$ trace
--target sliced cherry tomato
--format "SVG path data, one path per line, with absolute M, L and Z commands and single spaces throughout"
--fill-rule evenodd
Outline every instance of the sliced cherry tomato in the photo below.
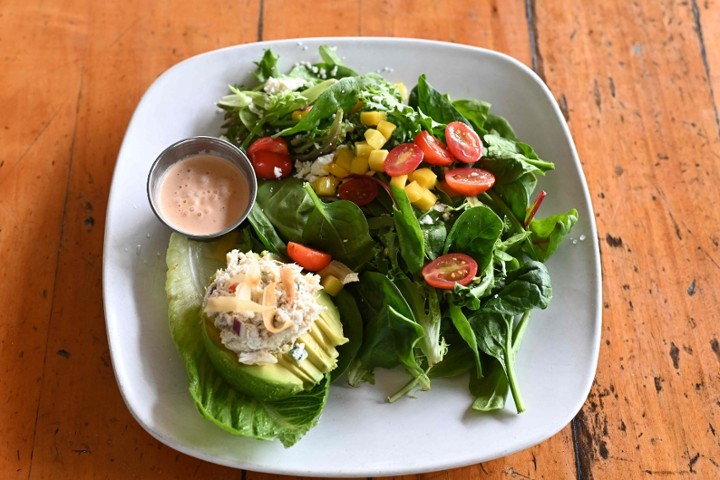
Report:
M 448 148 L 438 138 L 423 130 L 415 137 L 414 142 L 416 144 L 420 147 L 424 155 L 424 161 L 433 165 L 444 166 L 448 166 L 452 164 L 454 160 Z
M 422 272 L 422 276 L 429 285 L 436 288 L 445 289 L 453 289 L 456 283 L 464 286 L 470 283 L 476 275 L 478 268 L 477 262 L 471 257 L 465 254 L 459 253 L 449 253 L 439 257 L 423 267 Z
M 249 157 L 252 157 L 257 151 L 269 151 L 280 154 L 289 155 L 289 149 L 286 140 L 280 137 L 276 138 L 270 137 L 263 137 L 254 141 L 249 147 L 247 152 Z
M 289 155 L 285 155 L 266 150 L 261 150 L 256 152 L 250 157 L 250 161 L 258 177 L 269 180 L 283 178 L 290 174 L 292 167 Z
M 462 122 L 456 121 L 450 123 L 446 126 L 445 133 L 447 146 L 453 156 L 460 161 L 466 163 L 473 163 L 481 158 L 483 151 L 483 145 L 479 136 L 470 126 Z
M 378 196 L 378 188 L 374 180 L 369 177 L 361 176 L 355 176 L 345 179 L 338 189 L 338 198 L 351 201 L 360 206 L 364 206 L 372 202 Z
M 307 270 L 315 272 L 319 271 L 326 267 L 332 260 L 332 256 L 328 253 L 322 252 L 295 242 L 288 242 L 287 247 L 288 256 L 295 262 Z
M 416 169 L 423 159 L 423 152 L 418 145 L 411 143 L 404 143 L 395 147 L 391 150 L 386 158 L 384 165 L 386 173 L 391 176 L 397 176 L 409 174 Z
M 445 181 L 448 187 L 453 191 L 463 195 L 470 196 L 478 195 L 490 189 L 495 184 L 495 177 L 491 172 L 479 168 L 467 167 L 465 168 L 459 168 L 448 170 L 445 174 Z

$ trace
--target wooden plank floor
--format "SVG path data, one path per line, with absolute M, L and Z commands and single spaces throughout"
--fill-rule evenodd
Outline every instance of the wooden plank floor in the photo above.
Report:
M 568 120 L 586 175 L 595 210 L 602 256 L 603 288 L 603 337 L 596 379 L 586 404 L 569 426 L 542 444 L 508 457 L 465 468 L 400 478 L 407 480 L 486 478 L 576 479 L 609 478 L 720 478 L 720 255 L 720 196 L 716 185 L 720 172 L 720 1 L 668 0 L 581 2 L 566 0 L 410 1 L 356 0 L 288 2 L 278 0 L 127 2 L 5 0 L 0 9 L 0 233 L 0 443 L 0 479 L 89 478 L 228 478 L 270 480 L 272 475 L 232 470 L 185 456 L 155 441 L 134 421 L 120 397 L 110 362 L 103 315 L 101 274 L 105 209 L 115 161 L 127 124 L 142 94 L 160 73 L 184 58 L 220 47 L 263 40 L 316 36 L 407 36 L 456 42 L 500 50 L 533 67 L 549 86 Z

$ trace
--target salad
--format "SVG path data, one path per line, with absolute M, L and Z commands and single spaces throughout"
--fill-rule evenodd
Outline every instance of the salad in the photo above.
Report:
M 201 415 L 233 434 L 261 439 L 277 439 L 289 448 L 320 420 L 332 382 L 372 383 L 377 369 L 399 369 L 406 375 L 405 385 L 387 399 L 390 403 L 431 388 L 434 378 L 466 375 L 469 407 L 479 413 L 503 409 L 510 395 L 518 414 L 526 409 L 513 365 L 533 310 L 547 308 L 552 296 L 551 280 L 545 264 L 577 222 L 577 210 L 541 217 L 538 212 L 546 193 L 537 189 L 538 178 L 554 169 L 554 163 L 541 159 L 531 147 L 517 138 L 508 121 L 492 112 L 489 103 L 474 99 L 455 100 L 434 88 L 423 74 L 411 89 L 375 73 L 360 74 L 344 64 L 334 49 L 323 45 L 318 63 L 300 62 L 286 72 L 279 71 L 277 54 L 268 49 L 256 63 L 253 85 L 233 85 L 217 104 L 225 113 L 222 136 L 246 150 L 259 180 L 256 205 L 241 228 L 212 242 L 197 242 L 173 233 L 167 251 L 167 290 L 171 333 L 188 371 L 191 394 Z M 214 334 L 206 309 L 208 288 L 227 276 L 231 257 L 237 259 L 240 252 L 271 257 L 273 263 L 297 265 L 322 286 L 322 305 L 307 312 L 330 308 L 321 323 L 342 325 L 330 346 L 317 339 L 319 353 L 333 360 L 286 396 L 282 378 L 266 374 L 266 365 L 256 365 L 251 378 L 273 388 L 273 395 L 256 395 L 229 382 L 227 352 Z M 288 358 L 302 342 L 294 336 L 278 354 L 277 364 L 305 372 Z M 257 305 L 260 316 L 273 306 Z M 235 286 L 228 284 L 222 288 L 234 292 Z

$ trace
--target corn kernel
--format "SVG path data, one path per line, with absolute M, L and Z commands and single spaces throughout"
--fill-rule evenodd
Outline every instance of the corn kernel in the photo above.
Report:
M 429 168 L 420 168 L 410 173 L 408 179 L 411 181 L 415 181 L 424 188 L 431 189 L 435 187 L 437 179 L 437 175 Z
M 384 120 L 379 122 L 376 128 L 386 139 L 390 139 L 394 131 L 397 127 L 396 125 L 390 122 Z
M 412 204 L 422 211 L 427 212 L 432 209 L 437 201 L 437 197 L 434 193 L 429 190 L 425 189 L 422 193 L 421 197 Z
M 386 120 L 386 112 L 372 111 L 365 111 L 360 113 L 360 121 L 363 125 L 370 126 L 376 126 L 381 121 Z
M 364 136 L 368 144 L 374 149 L 380 149 L 384 145 L 387 140 L 383 134 L 377 130 L 372 128 L 369 128 L 364 132 Z
M 419 185 L 417 181 L 413 181 L 405 186 L 405 192 L 407 196 L 409 201 L 414 204 L 416 202 L 422 197 L 423 193 L 426 189 Z
M 337 187 L 339 183 L 339 178 L 331 175 L 319 177 L 315 180 L 312 183 L 313 188 L 317 195 L 322 196 L 330 196 L 335 195 Z
M 390 184 L 391 185 L 401 189 L 405 188 L 408 176 L 409 175 L 401 175 L 397 176 L 391 177 Z
M 368 157 L 358 157 L 353 158 L 350 170 L 350 172 L 354 174 L 358 174 L 362 175 L 368 172 L 369 168 L 369 164 Z
M 350 148 L 344 146 L 337 149 L 334 158 L 334 163 L 335 163 L 346 170 L 350 171 L 350 167 L 353 156 L 353 154 Z
M 370 152 L 368 159 L 368 164 L 370 169 L 377 172 L 384 172 L 384 164 L 385 160 L 388 155 L 388 150 L 381 149 L 377 149 Z
M 355 142 L 355 157 L 363 157 L 367 158 L 373 149 L 368 143 L 363 141 L 364 142 Z
M 324 289 L 329 295 L 334 296 L 338 294 L 343 288 L 343 282 L 333 275 L 329 275 L 321 279 L 321 284 Z
M 340 165 L 336 162 L 329 165 L 328 172 L 332 175 L 340 179 L 344 178 L 350 174 L 349 170 Z

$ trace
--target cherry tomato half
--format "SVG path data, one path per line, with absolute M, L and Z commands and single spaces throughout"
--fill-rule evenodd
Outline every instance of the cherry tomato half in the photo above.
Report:
M 257 176 L 261 178 L 269 180 L 283 178 L 290 174 L 292 167 L 289 155 L 285 155 L 266 150 L 261 150 L 256 152 L 250 157 L 250 161 Z
M 491 188 L 495 182 L 495 177 L 491 172 L 479 168 L 467 167 L 465 168 L 459 168 L 448 170 L 445 174 L 445 182 L 451 190 L 460 194 L 468 196 L 473 196 L 481 194 Z
M 446 142 L 451 154 L 460 161 L 466 163 L 473 163 L 481 158 L 483 151 L 483 145 L 479 136 L 471 127 L 462 122 L 456 121 L 448 123 L 445 130 Z
M 332 256 L 328 253 L 322 252 L 295 242 L 288 242 L 287 247 L 288 256 L 295 262 L 305 269 L 311 271 L 316 272 L 326 267 L 332 260 Z
M 289 155 L 289 149 L 286 140 L 282 138 L 263 137 L 254 141 L 249 147 L 247 152 L 249 157 L 252 157 L 257 151 L 269 151 L 280 154 Z
M 358 176 L 354 176 L 343 181 L 343 182 L 338 189 L 338 198 L 351 201 L 360 206 L 364 206 L 372 202 L 378 196 L 378 188 L 374 180 L 369 177 Z
M 389 176 L 397 176 L 409 174 L 416 169 L 423 159 L 423 152 L 418 145 L 411 143 L 404 143 L 395 147 L 391 150 L 386 158 L 384 165 L 385 171 Z
M 448 166 L 452 164 L 454 160 L 450 152 L 444 144 L 438 138 L 423 129 L 414 139 L 414 143 L 420 147 L 424 155 L 424 161 L 433 165 L 444 166 Z
M 471 257 L 465 254 L 459 253 L 449 253 L 439 257 L 423 267 L 422 271 L 422 275 L 425 280 L 430 286 L 441 289 L 453 289 L 456 283 L 464 286 L 470 283 L 476 275 L 478 268 L 477 262 Z

